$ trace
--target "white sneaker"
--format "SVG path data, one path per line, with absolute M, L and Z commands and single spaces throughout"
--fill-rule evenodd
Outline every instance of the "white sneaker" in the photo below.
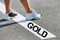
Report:
M 29 20 L 34 20 L 32 19 L 37 20 L 41 18 L 41 15 L 36 13 L 33 9 L 32 13 L 28 14 L 26 14 L 26 19 Z
M 11 13 L 7 13 L 3 14 L 3 19 L 8 20 L 11 18 L 15 17 L 16 15 L 17 17 L 17 14 L 12 12 Z

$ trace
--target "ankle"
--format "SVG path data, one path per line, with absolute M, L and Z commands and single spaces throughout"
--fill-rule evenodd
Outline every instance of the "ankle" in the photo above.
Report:
M 11 12 L 10 11 L 6 11 L 6 14 L 10 14 Z
M 28 14 L 29 12 L 29 14 L 33 12 L 31 11 L 27 11 Z
M 10 9 L 6 9 L 6 13 L 11 13 L 11 10 Z
M 34 9 L 29 12 L 27 12 L 27 14 L 31 14 L 35 12 Z

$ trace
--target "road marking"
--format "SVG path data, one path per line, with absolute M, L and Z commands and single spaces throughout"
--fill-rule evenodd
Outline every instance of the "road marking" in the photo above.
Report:
M 11 20 L 13 20 L 28 30 L 34 34 L 41 39 L 53 38 L 56 37 L 55 35 L 49 32 L 35 23 L 31 21 L 26 21 L 26 18 L 17 12 L 15 11 L 18 15 L 17 17 L 16 15 L 16 17 Z M 5 11 L 5 7 L 4 4 L 0 2 L 0 13 L 1 11 L 4 15 Z

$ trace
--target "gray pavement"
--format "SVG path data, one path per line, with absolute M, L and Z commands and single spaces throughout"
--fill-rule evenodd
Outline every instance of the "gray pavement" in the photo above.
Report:
M 58 37 L 54 38 L 46 39 L 47 40 L 60 40 L 60 0 L 30 0 L 31 6 L 35 9 L 37 13 L 42 14 L 42 18 L 39 20 L 32 21 L 34 22 L 45 29 L 52 33 L 56 35 Z M 10 21 L 0 21 L 0 40 L 41 40 L 41 39 L 37 37 L 33 34 L 24 28 L 23 27 L 12 20 L 8 20 Z M 12 0 L 12 8 L 24 16 L 25 16 L 26 13 L 24 9 L 21 4 L 21 2 L 19 5 L 19 0 Z M 3 0 L 0 0 L 0 2 L 4 3 Z M 1 11 L 0 13 L 1 15 Z M 0 16 L 0 18 L 1 18 L 1 17 Z M 2 26 L 2 27 L 1 28 L 1 26 Z

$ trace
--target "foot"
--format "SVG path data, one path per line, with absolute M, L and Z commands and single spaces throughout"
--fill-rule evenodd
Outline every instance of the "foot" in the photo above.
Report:
M 5 13 L 3 16 L 4 21 L 5 20 L 9 20 L 11 18 L 9 17 L 14 17 L 18 15 L 12 12 L 10 13 Z
M 32 13 L 26 14 L 26 19 L 29 20 L 34 20 L 32 19 L 37 20 L 41 18 L 41 15 L 36 13 L 33 9 Z

